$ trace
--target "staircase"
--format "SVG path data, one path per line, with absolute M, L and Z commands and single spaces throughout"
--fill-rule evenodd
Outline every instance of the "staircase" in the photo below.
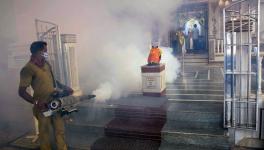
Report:
M 160 150 L 172 150 L 176 149 L 183 150 L 223 150 L 230 149 L 229 143 L 229 139 L 227 135 L 227 131 L 223 128 L 223 105 L 224 97 L 223 78 L 219 78 L 215 79 L 209 76 L 214 76 L 217 74 L 221 74 L 220 68 L 205 68 L 190 66 L 185 69 L 187 70 L 186 74 L 187 76 L 179 78 L 176 82 L 167 85 L 167 97 L 169 101 L 167 112 L 167 121 L 162 131 L 162 142 Z M 205 72 L 211 73 L 207 75 Z
M 118 107 L 115 108 L 115 116 L 105 127 L 105 136 L 99 139 L 92 145 L 91 150 L 135 150 L 133 149 L 142 150 L 158 150 L 160 145 L 161 137 L 161 131 L 166 121 L 166 109 L 167 99 L 163 97 L 147 97 L 140 95 L 136 96 L 132 96 L 115 101 L 110 102 Z
M 150 109 L 148 110 L 144 108 L 134 108 L 130 106 L 126 107 L 122 106 L 124 107 L 120 107 L 116 108 L 115 113 L 115 118 L 109 122 L 105 128 L 105 135 L 109 137 L 120 137 L 129 138 L 153 140 L 159 141 L 161 140 L 161 136 L 160 132 L 166 120 L 166 111 L 165 109 L 159 110 L 160 109 L 152 110 Z
M 167 83 L 167 92 L 165 100 L 156 101 L 158 100 L 150 97 L 130 97 L 117 101 L 113 101 L 106 103 L 97 104 L 91 103 L 85 103 L 79 106 L 80 111 L 73 116 L 74 122 L 67 123 L 67 141 L 72 149 L 85 150 L 89 149 L 96 150 L 187 150 L 225 150 L 230 149 L 229 137 L 227 136 L 227 132 L 223 127 L 223 107 L 224 93 L 222 72 L 220 68 L 203 66 L 186 65 L 184 77 L 181 77 L 173 83 Z
M 206 54 L 194 54 L 196 55 L 192 54 L 185 54 L 184 59 L 184 64 L 187 65 L 196 65 L 203 66 L 208 64 L 208 55 Z M 182 62 L 182 57 L 178 57 L 178 60 Z
M 232 149 L 235 150 L 263 150 L 264 148 L 264 140 L 259 139 L 255 138 L 243 138 L 242 140 L 238 142 L 238 144 Z
M 131 96 L 117 100 L 109 101 L 105 103 L 98 104 L 94 103 L 87 103 L 79 106 L 80 111 L 73 116 L 74 121 L 66 124 L 67 133 L 66 136 L 67 141 L 71 149 L 75 150 L 85 150 L 89 149 L 94 150 L 135 150 L 133 149 L 142 150 L 158 150 L 161 142 L 161 131 L 166 121 L 166 106 L 167 98 L 163 98 L 147 97 L 140 95 Z

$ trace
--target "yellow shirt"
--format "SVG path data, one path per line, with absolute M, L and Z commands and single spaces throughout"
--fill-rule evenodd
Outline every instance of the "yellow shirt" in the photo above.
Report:
M 19 86 L 22 87 L 29 87 L 31 84 L 33 91 L 34 89 L 33 99 L 36 100 L 40 100 L 44 102 L 49 102 L 51 98 L 50 96 L 54 90 L 52 74 L 49 66 L 47 63 L 42 67 L 41 68 L 37 66 L 31 62 L 28 62 L 22 69 L 20 73 L 20 82 Z
M 179 31 L 175 34 L 177 34 L 179 42 L 181 46 L 183 45 L 185 40 L 184 36 L 182 32 Z

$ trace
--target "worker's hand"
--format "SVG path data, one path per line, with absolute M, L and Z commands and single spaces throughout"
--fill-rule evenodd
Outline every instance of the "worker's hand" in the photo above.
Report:
M 58 89 L 57 89 L 53 91 L 51 95 L 53 98 L 59 98 L 63 97 L 63 91 Z
M 68 91 L 66 92 L 70 94 L 68 95 L 72 95 L 74 91 L 73 90 L 72 88 L 68 87 L 64 90 Z
M 66 87 L 62 90 L 58 89 L 57 89 L 51 94 L 53 98 L 61 98 L 72 95 L 73 93 L 73 89 L 72 89 L 69 87 L 64 86 Z
M 39 100 L 36 100 L 34 104 L 34 107 L 38 109 L 36 110 L 40 110 L 38 111 L 43 112 L 47 110 L 48 108 L 48 107 L 47 103 L 43 102 Z

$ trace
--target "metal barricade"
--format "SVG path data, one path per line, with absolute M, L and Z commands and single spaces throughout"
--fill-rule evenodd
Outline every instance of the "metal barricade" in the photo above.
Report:
M 225 63 L 225 89 L 224 112 L 224 127 L 238 128 L 251 129 L 255 130 L 258 129 L 258 101 L 261 93 L 259 71 L 259 65 L 261 65 L 258 60 L 259 60 L 259 24 L 260 0 L 239 0 L 241 1 L 234 2 L 223 10 L 224 34 L 224 41 Z
M 47 42 L 48 51 L 49 55 L 49 61 L 53 69 L 54 73 L 56 79 L 63 83 L 65 83 L 65 77 L 63 73 L 63 56 L 61 46 L 61 42 L 59 30 L 58 25 L 55 24 L 47 21 L 44 21 L 36 19 L 35 22 L 36 27 L 37 39 L 40 40 Z

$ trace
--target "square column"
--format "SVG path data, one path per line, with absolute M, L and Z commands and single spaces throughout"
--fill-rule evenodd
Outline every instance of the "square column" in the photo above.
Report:
M 146 96 L 164 96 L 166 92 L 166 88 L 165 71 L 165 64 L 158 64 L 160 65 L 151 66 L 145 65 L 141 67 L 142 79 L 142 87 L 143 95 Z

